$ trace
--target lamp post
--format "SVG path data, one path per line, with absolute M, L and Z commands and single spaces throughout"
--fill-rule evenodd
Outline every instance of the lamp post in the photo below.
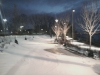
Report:
M 75 11 L 76 10 L 72 10 L 72 38 L 74 39 L 74 33 L 73 26 L 74 28 L 73 23 L 73 19 L 74 15 L 73 14 Z
M 3 19 L 4 25 L 4 35 L 6 32 L 5 31 L 6 29 L 5 24 L 6 26 L 7 19 Z
M 21 31 L 24 26 L 20 26 L 20 31 Z
M 58 19 L 55 19 L 55 22 L 58 23 Z M 54 26 L 57 27 L 57 25 Z
M 58 19 L 55 19 L 56 25 L 58 23 Z M 54 26 L 57 27 L 57 25 Z
M 21 33 L 24 26 L 20 26 L 20 33 Z
M 42 33 L 43 35 L 43 29 L 41 29 Z
M 55 25 L 55 29 L 56 27 L 58 31 L 58 26 L 57 28 L 58 23 L 58 19 L 55 19 L 55 21 L 57 25 Z M 56 34 L 56 41 L 58 41 L 58 36 Z

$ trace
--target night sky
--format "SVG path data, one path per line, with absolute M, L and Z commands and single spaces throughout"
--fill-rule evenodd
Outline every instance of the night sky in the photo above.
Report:
M 43 13 L 55 13 L 53 14 L 58 13 L 68 10 L 69 10 L 73 8 L 74 9 L 76 9 L 80 7 L 84 1 L 85 0 L 2 0 L 1 4 L 3 13 L 7 16 L 10 16 L 12 14 L 13 10 L 14 4 L 16 4 L 19 12 L 21 13 L 28 14 Z

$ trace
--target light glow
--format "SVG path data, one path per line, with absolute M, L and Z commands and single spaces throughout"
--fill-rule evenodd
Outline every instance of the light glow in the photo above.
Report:
M 55 27 L 57 27 L 56 25 Z
M 20 28 L 23 28 L 25 26 L 20 26 Z
M 56 19 L 55 22 L 58 22 L 58 19 Z
M 72 12 L 75 12 L 75 10 L 72 10 Z
M 4 22 L 7 22 L 7 19 L 3 19 Z
M 42 28 L 41 30 L 43 30 Z

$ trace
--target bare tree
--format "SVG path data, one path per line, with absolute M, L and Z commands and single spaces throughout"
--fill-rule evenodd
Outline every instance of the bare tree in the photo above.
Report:
M 30 18 L 30 22 L 33 26 L 35 30 L 36 34 L 37 33 L 40 31 L 40 27 L 39 22 L 40 24 L 39 20 L 39 16 L 37 14 L 35 15 L 31 15 Z
M 17 7 L 17 6 L 18 5 L 14 4 L 13 16 L 12 21 L 12 29 L 13 33 L 18 33 L 19 24 L 20 18 L 19 17 L 19 13 Z
M 28 18 L 30 18 L 30 22 L 34 27 L 35 32 L 41 32 L 41 29 L 43 29 L 42 33 L 43 32 L 44 33 L 48 33 L 49 31 L 50 29 L 51 31 L 51 25 L 55 24 L 54 23 L 54 19 L 51 15 L 47 14 L 35 14 L 33 15 L 32 15 Z
M 64 43 L 66 40 L 66 35 L 70 27 L 69 22 L 70 20 L 68 16 L 66 18 L 61 20 L 62 29 L 63 39 Z
M 56 39 L 58 40 L 58 38 L 61 33 L 61 25 L 57 22 L 53 27 L 52 25 L 52 29 L 56 35 Z
M 80 22 L 78 19 L 78 22 L 80 26 L 83 30 L 89 34 L 90 44 L 90 50 L 91 48 L 92 36 L 96 33 L 100 25 L 99 22 L 100 24 L 100 11 L 96 2 L 90 2 L 92 3 L 84 7 L 82 13 L 81 12 L 81 17 Z

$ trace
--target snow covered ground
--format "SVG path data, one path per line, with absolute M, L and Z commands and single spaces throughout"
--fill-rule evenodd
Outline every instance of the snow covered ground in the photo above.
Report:
M 79 57 L 64 55 L 58 54 L 54 54 L 47 51 L 45 51 L 45 49 L 56 48 L 63 48 L 63 46 L 56 44 L 52 44 L 54 38 L 50 38 L 49 36 L 41 35 L 35 35 L 33 39 L 33 36 L 26 36 L 28 39 L 29 40 L 25 40 L 25 36 L 18 36 L 15 38 L 17 39 L 19 43 L 18 45 L 14 43 L 13 43 L 15 36 L 8 37 L 13 41 L 10 41 L 10 44 L 6 45 L 6 47 L 4 48 L 0 48 L 4 51 L 2 52 L 0 52 L 0 75 L 100 75 L 100 60 L 95 60 L 91 58 L 85 57 Z
M 71 38 L 67 36 L 66 37 L 67 40 L 71 40 L 73 41 L 71 41 L 71 44 L 79 46 L 80 48 L 89 49 L 90 48 L 89 45 L 88 45 L 84 43 L 76 41 L 78 40 L 72 40 L 72 39 L 73 38 Z M 91 50 L 93 50 L 100 51 L 100 47 L 91 46 Z

